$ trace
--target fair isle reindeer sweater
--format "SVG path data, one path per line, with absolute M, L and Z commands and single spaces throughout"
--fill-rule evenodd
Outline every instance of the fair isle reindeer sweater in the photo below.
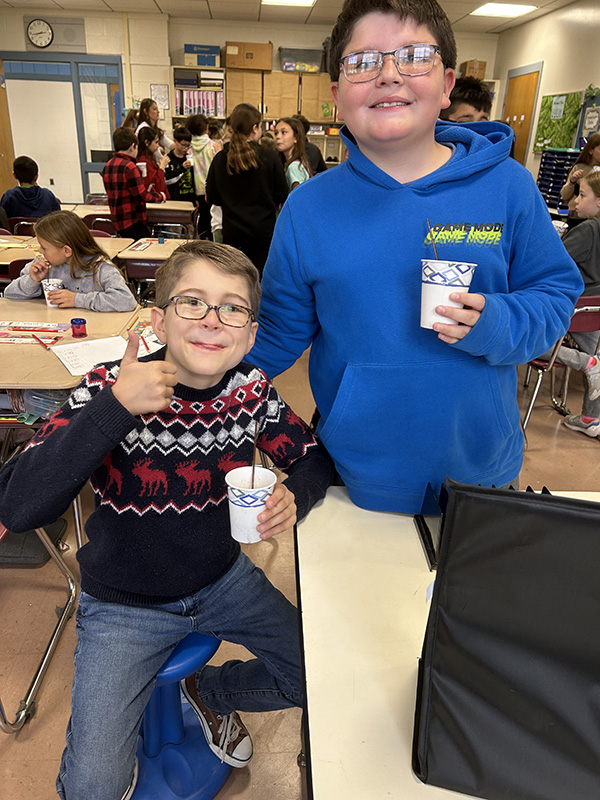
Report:
M 119 361 L 98 365 L 86 375 L 65 404 L 36 435 L 27 448 L 0 471 L 0 521 L 17 533 L 51 522 L 63 514 L 89 477 L 95 494 L 95 508 L 85 526 L 89 541 L 78 551 L 82 590 L 99 599 L 129 605 L 164 603 L 192 594 L 227 573 L 239 554 L 239 545 L 230 535 L 225 475 L 230 469 L 252 463 L 255 422 L 259 422 L 258 445 L 286 475 L 285 483 L 295 496 L 299 520 L 323 497 L 334 475 L 331 461 L 302 420 L 285 404 L 262 371 L 244 362 L 228 372 L 217 386 L 201 391 L 177 383 L 169 408 L 161 412 L 134 417 L 115 399 L 111 387 L 118 377 Z M 163 358 L 164 349 L 142 359 Z

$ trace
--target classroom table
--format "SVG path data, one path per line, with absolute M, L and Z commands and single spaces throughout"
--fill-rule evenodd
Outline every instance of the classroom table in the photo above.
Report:
M 135 242 L 134 238 L 118 237 L 99 237 L 95 239 L 96 243 L 100 246 L 111 260 L 116 258 L 119 254 L 119 253 L 127 248 Z
M 33 388 L 48 389 L 66 389 L 74 387 L 80 382 L 81 378 L 71 374 L 54 353 L 39 344 L 13 344 L 0 342 L 0 388 L 23 389 Z M 87 309 L 71 308 L 50 308 L 43 298 L 28 300 L 15 300 L 0 298 L 0 321 L 29 321 L 69 323 L 73 317 L 82 317 L 86 319 L 88 339 L 96 339 L 119 335 L 126 331 L 139 316 L 139 308 L 126 312 L 94 312 Z M 84 340 L 72 338 L 70 328 L 57 344 L 68 344 Z
M 192 224 L 193 219 L 194 207 L 193 203 L 186 201 L 175 201 L 169 200 L 162 203 L 146 203 L 146 207 L 149 225 L 164 223 L 175 223 L 187 226 Z M 90 214 L 110 218 L 110 207 L 106 205 L 77 204 L 73 210 L 76 215 L 82 218 Z
M 467 796 L 421 783 L 412 773 L 411 758 L 418 662 L 429 609 L 426 592 L 435 575 L 429 571 L 412 516 L 363 510 L 352 504 L 344 487 L 331 487 L 326 496 L 297 527 L 296 540 L 299 602 L 301 607 L 307 702 L 307 734 L 308 781 L 314 800 L 366 800 L 458 800 Z M 600 493 L 556 493 L 598 502 Z
M 10 281 L 8 274 L 8 265 L 11 261 L 19 259 L 28 258 L 33 259 L 38 253 L 38 245 L 37 240 L 33 237 L 20 237 L 0 235 L 0 282 L 5 283 Z

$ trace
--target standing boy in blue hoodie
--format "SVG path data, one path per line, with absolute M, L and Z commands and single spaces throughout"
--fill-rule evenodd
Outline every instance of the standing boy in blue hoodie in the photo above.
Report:
M 428 481 L 438 489 L 446 476 L 468 483 L 499 486 L 517 479 L 522 463 L 523 440 L 516 397 L 516 366 L 546 351 L 566 329 L 583 286 L 575 266 L 552 227 L 549 214 L 529 172 L 509 157 L 512 132 L 500 123 L 477 123 L 477 133 L 467 125 L 436 123 L 441 109 L 447 107 L 455 78 L 456 46 L 449 20 L 435 0 L 346 0 L 331 36 L 330 77 L 349 157 L 346 162 L 300 186 L 288 199 L 278 219 L 264 275 L 259 334 L 250 358 L 272 377 L 286 369 L 311 345 L 310 382 L 321 418 L 318 429 L 355 504 L 368 509 L 418 513 Z M 421 259 L 434 257 L 427 219 L 432 227 L 439 258 L 478 263 L 469 292 L 453 295 L 465 308 L 438 306 L 435 311 L 460 325 L 436 323 L 433 330 L 420 328 Z
M 5 211 L 8 218 L 17 217 L 30 217 L 39 218 L 53 211 L 61 211 L 60 202 L 49 189 L 37 186 L 38 172 L 38 165 L 33 159 L 27 156 L 18 156 L 13 163 L 13 175 L 20 185 L 6 191 L 0 200 L 0 204 Z

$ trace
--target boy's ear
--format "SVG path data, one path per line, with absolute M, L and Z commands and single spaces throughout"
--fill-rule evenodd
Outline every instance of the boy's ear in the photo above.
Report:
M 337 108 L 337 120 L 344 121 L 344 118 L 340 107 L 339 100 L 339 81 L 331 82 L 330 89 L 332 96 Z
M 456 79 L 455 70 L 446 67 L 444 75 L 444 82 L 443 97 L 441 109 L 447 109 L 450 105 L 450 94 L 454 86 Z
M 164 317 L 165 311 L 155 306 L 151 308 L 151 319 L 152 327 L 156 336 L 163 344 L 167 344 L 167 339 L 164 321 Z
M 258 323 L 259 322 L 255 321 L 251 323 L 250 328 L 247 348 L 245 354 L 249 353 L 254 345 L 256 337 L 258 327 Z

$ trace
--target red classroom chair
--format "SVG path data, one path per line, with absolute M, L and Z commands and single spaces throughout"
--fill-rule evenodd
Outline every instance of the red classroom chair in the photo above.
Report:
M 551 376 L 551 399 L 554 407 L 561 415 L 568 416 L 570 412 L 566 405 L 569 379 L 571 368 L 556 361 L 560 346 L 564 344 L 569 345 L 569 332 L 589 332 L 600 331 L 600 296 L 582 296 L 577 301 L 575 311 L 571 319 L 567 333 L 557 341 L 548 360 L 542 358 L 538 358 L 528 362 L 528 370 L 524 386 L 527 387 L 531 370 L 537 370 L 537 380 L 527 409 L 523 418 L 522 427 L 524 432 L 528 423 L 545 374 L 549 372 Z M 555 387 L 555 368 L 565 369 L 565 376 L 560 399 L 556 396 Z
M 90 231 L 104 231 L 111 236 L 117 236 L 117 230 L 111 218 L 97 214 L 89 214 L 82 217 L 83 221 Z
M 13 235 L 21 235 L 34 236 L 33 226 L 40 219 L 36 217 L 11 217 L 8 221 Z

